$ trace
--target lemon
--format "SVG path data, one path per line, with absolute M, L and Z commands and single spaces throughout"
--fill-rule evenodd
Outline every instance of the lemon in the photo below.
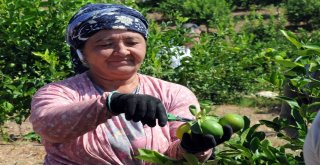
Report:
M 223 126 L 226 125 L 230 125 L 232 128 L 234 133 L 235 132 L 236 132 L 240 130 L 244 127 L 244 121 L 243 117 L 237 114 L 229 113 L 231 114 L 227 114 L 223 116 L 223 117 L 219 119 L 219 123 Z
M 200 121 L 202 133 L 204 134 L 208 134 L 212 135 L 216 138 L 221 138 L 223 134 L 223 127 L 215 120 L 217 119 L 211 118 L 207 118 L 205 119 Z
M 181 125 L 177 128 L 176 133 L 176 137 L 180 139 L 182 139 L 184 133 L 188 133 L 191 134 L 190 124 L 189 123 L 185 123 Z

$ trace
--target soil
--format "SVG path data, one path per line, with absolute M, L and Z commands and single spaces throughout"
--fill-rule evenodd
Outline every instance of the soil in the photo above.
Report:
M 45 149 L 40 143 L 22 140 L 21 135 L 26 134 L 32 132 L 32 125 L 27 121 L 19 125 L 13 122 L 9 122 L 5 124 L 5 131 L 10 135 L 12 142 L 0 141 L 0 165 L 31 165 L 42 164 L 45 154 Z M 278 116 L 278 108 L 276 107 L 271 110 L 265 109 L 248 107 L 244 107 L 232 105 L 220 105 L 214 107 L 214 113 L 217 115 L 222 115 L 228 113 L 235 113 L 247 116 L 250 120 L 252 125 L 260 122 L 258 121 L 264 119 L 267 120 L 271 120 L 277 116 Z M 276 137 L 274 131 L 266 127 L 260 127 L 259 129 L 264 131 L 272 142 L 275 147 L 284 143 L 284 141 Z

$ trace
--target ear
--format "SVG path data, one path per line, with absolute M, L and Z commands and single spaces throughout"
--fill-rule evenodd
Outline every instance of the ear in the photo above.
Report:
M 76 51 L 78 56 L 80 60 L 84 66 L 88 67 L 88 64 L 85 62 L 84 57 L 82 53 L 78 48 Z

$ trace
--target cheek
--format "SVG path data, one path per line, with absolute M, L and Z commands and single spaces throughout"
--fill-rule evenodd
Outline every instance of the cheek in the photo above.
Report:
M 102 59 L 104 59 L 110 57 L 110 56 L 112 52 L 113 51 L 107 50 L 94 50 L 94 52 L 93 50 L 91 54 L 90 52 L 89 58 L 96 60 L 98 60 L 98 61 Z
M 144 47 L 145 48 L 141 48 L 141 49 L 137 51 L 136 55 L 135 59 L 136 58 L 137 63 L 142 63 L 145 58 L 146 54 L 146 48 Z

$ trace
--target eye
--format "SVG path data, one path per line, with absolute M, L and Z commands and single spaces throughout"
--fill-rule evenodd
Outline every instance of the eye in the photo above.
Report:
M 106 43 L 100 43 L 99 46 L 104 47 L 110 47 L 114 44 L 110 42 Z
M 139 42 L 133 41 L 128 41 L 125 43 L 129 46 L 133 46 L 139 44 Z

